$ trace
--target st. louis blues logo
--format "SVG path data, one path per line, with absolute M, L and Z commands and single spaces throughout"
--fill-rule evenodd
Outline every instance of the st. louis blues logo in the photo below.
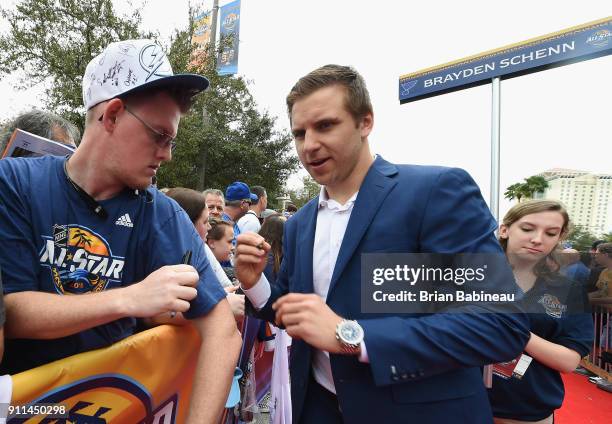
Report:
M 400 85 L 400 91 L 401 96 L 406 96 L 410 94 L 410 90 L 414 88 L 417 84 L 419 80 L 409 80 L 411 81 L 401 82 Z

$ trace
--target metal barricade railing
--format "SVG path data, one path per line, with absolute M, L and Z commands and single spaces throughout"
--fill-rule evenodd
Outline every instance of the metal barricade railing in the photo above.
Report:
M 583 359 L 581 365 L 599 376 L 607 379 L 612 382 L 612 354 L 612 323 L 610 319 L 612 316 L 612 298 L 604 298 L 600 299 L 592 299 L 591 304 L 593 308 L 594 330 L 594 340 L 591 352 L 588 356 Z

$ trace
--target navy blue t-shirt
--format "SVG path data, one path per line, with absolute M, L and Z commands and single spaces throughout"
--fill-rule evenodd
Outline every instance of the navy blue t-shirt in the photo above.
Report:
M 582 357 L 588 354 L 592 345 L 594 329 L 591 314 L 584 308 L 588 303 L 583 287 L 559 275 L 549 279 L 538 278 L 532 289 L 525 293 L 523 304 L 529 318 L 531 332 L 551 342 L 564 346 L 577 352 Z M 492 387 L 488 391 L 494 417 L 530 421 L 536 421 L 546 418 L 562 405 L 564 394 L 564 388 L 560 373 L 542 364 L 533 358 L 522 379 L 512 378 L 506 380 L 498 376 L 494 376 Z
M 0 295 L 0 326 L 3 326 L 5 322 L 5 310 L 4 306 L 3 297 L 4 296 Z M 0 271 L 0 290 L 2 290 L 2 277 L 1 268 Z M 0 363 L 2 359 L 1 355 L 0 354 Z
M 46 156 L 39 158 L 4 159 L 0 161 L 0 267 L 3 273 L 4 293 L 39 291 L 63 295 L 76 295 L 123 287 L 140 281 L 164 265 L 179 264 L 186 250 L 192 250 L 191 263 L 199 273 L 198 294 L 185 314 L 189 319 L 207 314 L 226 295 L 209 264 L 200 239 L 187 215 L 176 202 L 152 188 L 142 192 L 126 189 L 111 199 L 99 202 L 108 214 L 107 218 L 99 217 L 68 182 L 63 169 L 65 158 Z M 124 318 L 66 337 L 51 340 L 7 339 L 4 361 L 0 368 L 0 373 L 15 373 L 81 352 L 108 346 L 132 334 L 135 326 L 135 318 Z

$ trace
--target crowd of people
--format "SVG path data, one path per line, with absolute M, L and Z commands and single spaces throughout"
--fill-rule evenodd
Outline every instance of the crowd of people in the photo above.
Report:
M 187 423 L 215 423 L 221 416 L 242 343 L 239 328 L 246 314 L 276 325 L 293 338 L 290 365 L 292 417 L 295 423 L 356 423 L 408 421 L 422 423 L 552 423 L 565 395 L 560 373 L 572 372 L 592 347 L 594 333 L 588 298 L 611 297 L 612 243 L 595 244 L 594 262 L 582 264 L 579 252 L 560 248 L 572 224 L 563 204 L 550 200 L 527 200 L 510 209 L 498 227 L 472 178 L 462 169 L 431 166 L 397 165 L 371 153 L 369 138 L 375 115 L 363 77 L 350 67 L 326 64 L 301 78 L 287 96 L 288 114 L 299 160 L 322 188 L 318 196 L 298 210 L 292 204 L 280 212 L 269 209 L 266 188 L 236 181 L 225 187 L 199 191 L 180 187 L 156 189 L 152 184 L 162 162 L 170 161 L 179 121 L 189 110 L 193 97 L 209 87 L 205 76 L 174 73 L 160 47 L 148 39 L 112 43 L 89 63 L 82 81 L 86 119 L 82 137 L 74 125 L 49 112 L 33 111 L 8 124 L 1 140 L 5 145 L 15 127 L 77 147 L 72 156 L 4 159 L 0 163 L 0 261 L 4 298 L 0 305 L 1 343 L 7 342 L 0 374 L 13 374 L 85 351 L 106 347 L 133 334 L 143 326 L 193 324 L 202 338 Z M 491 277 L 482 281 L 482 289 L 516 294 L 518 300 L 504 305 L 503 311 L 488 303 L 452 304 L 442 313 L 367 313 L 362 308 L 362 255 L 400 253 L 487 254 L 507 258 Z M 530 363 L 522 378 L 495 375 L 489 389 L 483 383 L 483 365 L 518 362 L 518 357 Z

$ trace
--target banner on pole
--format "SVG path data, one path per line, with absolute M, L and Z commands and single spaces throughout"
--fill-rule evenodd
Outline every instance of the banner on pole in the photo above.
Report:
M 211 11 L 203 11 L 201 14 L 194 18 L 194 31 L 191 42 L 194 47 L 190 64 L 193 66 L 197 66 L 205 60 L 207 51 L 211 37 Z
M 239 44 L 240 12 L 240 0 L 237 0 L 220 7 L 220 41 L 222 48 L 218 60 L 217 70 L 219 75 L 232 75 L 237 73 L 238 62 Z
M 404 103 L 488 83 L 492 78 L 499 77 L 505 79 L 585 60 L 612 54 L 612 17 L 593 22 L 515 44 L 402 76 L 399 81 L 399 103 Z

